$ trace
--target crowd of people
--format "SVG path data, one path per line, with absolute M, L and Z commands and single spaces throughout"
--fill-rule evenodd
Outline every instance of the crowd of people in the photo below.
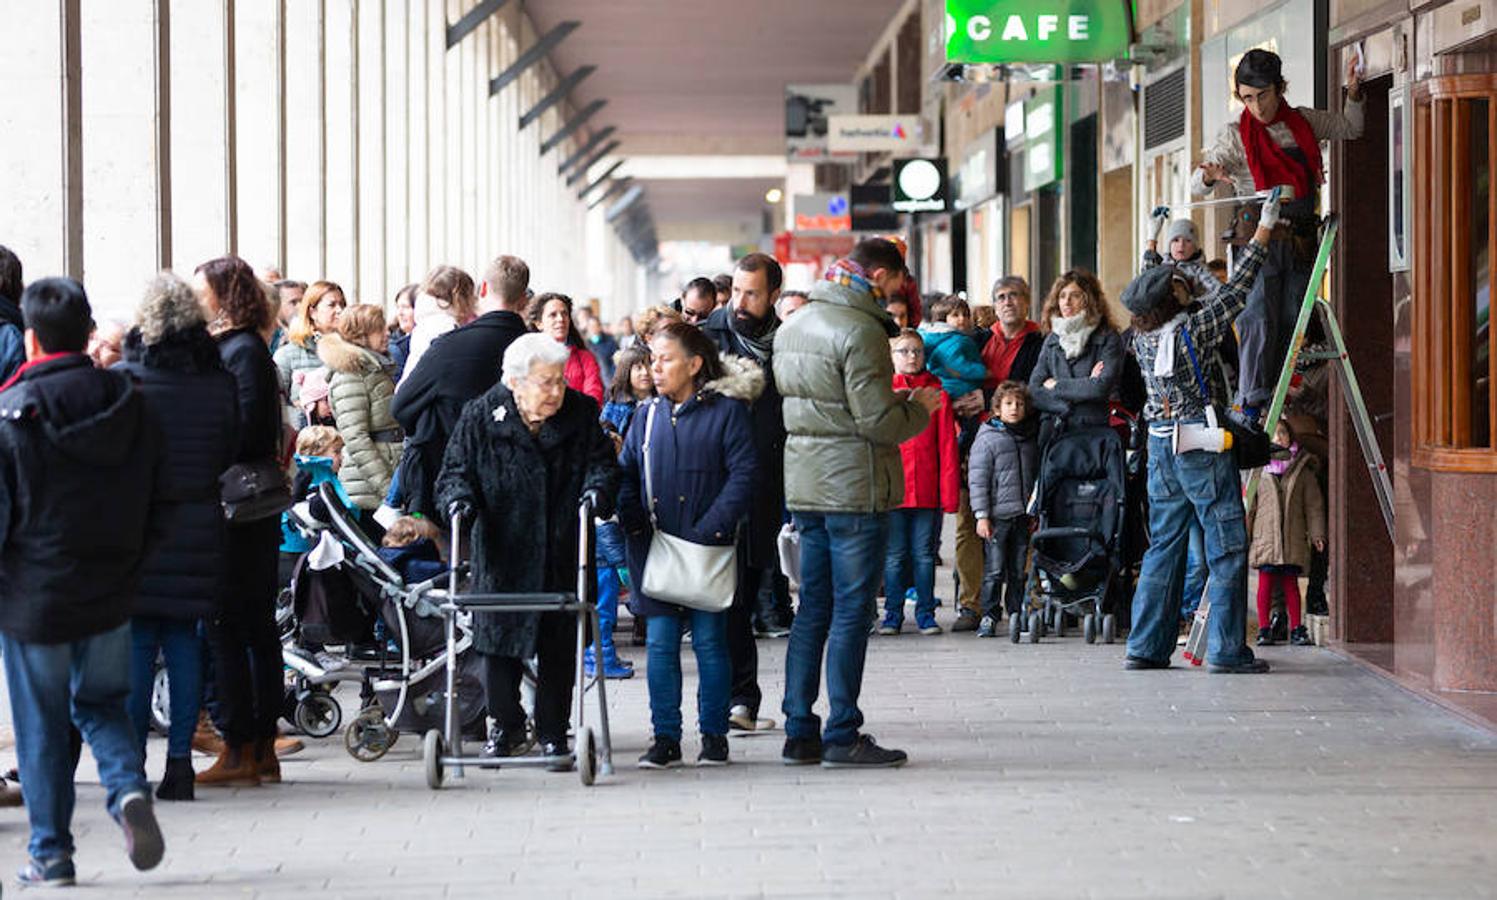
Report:
M 281 512 L 327 487 L 383 546 L 381 557 L 427 576 L 443 570 L 447 523 L 471 529 L 471 587 L 494 592 L 568 592 L 575 582 L 579 503 L 596 515 L 601 656 L 587 650 L 585 670 L 621 680 L 635 674 L 613 637 L 625 602 L 644 648 L 652 739 L 639 767 L 669 768 L 683 763 L 681 643 L 688 633 L 698 669 L 698 766 L 727 765 L 730 733 L 764 728 L 757 638 L 786 637 L 783 762 L 831 767 L 895 767 L 908 757 L 867 734 L 859 702 L 869 634 L 900 635 L 908 601 L 919 634 L 938 634 L 936 582 L 945 515 L 955 515 L 953 630 L 995 637 L 1001 620 L 1027 611 L 1035 486 L 1056 436 L 1140 416 L 1147 426 L 1149 544 L 1134 596 L 1127 668 L 1167 668 L 1181 628 L 1208 590 L 1213 609 L 1207 658 L 1214 672 L 1266 672 L 1244 639 L 1246 567 L 1258 567 L 1259 644 L 1278 640 L 1272 596 L 1283 592 L 1290 642 L 1307 644 L 1297 578 L 1324 588 L 1323 387 L 1311 373 L 1295 388 L 1297 414 L 1279 424 L 1259 503 L 1248 517 L 1234 454 L 1180 446 L 1180 436 L 1218 427 L 1217 408 L 1251 430 L 1264 398 L 1259 358 L 1247 372 L 1233 349 L 1233 323 L 1248 310 L 1263 343 L 1263 266 L 1296 267 L 1305 206 L 1274 193 L 1258 205 L 1232 265 L 1205 259 L 1192 221 L 1158 214 L 1140 274 L 1120 298 L 1131 319 L 1121 324 L 1096 275 L 1078 268 L 1060 275 L 1036 304 L 1023 277 L 999 278 L 987 299 L 919 292 L 898 239 L 863 239 L 807 292 L 785 290 L 780 264 L 760 252 L 738 259 L 731 274 L 691 279 L 678 296 L 607 326 L 589 304 L 532 288 L 524 260 L 499 255 L 478 278 L 445 264 L 383 303 L 354 303 L 335 281 L 293 281 L 229 255 L 198 265 L 190 282 L 164 271 L 148 284 L 131 323 L 96 322 L 82 284 L 62 277 L 24 282 L 20 259 L 0 246 L 0 641 L 16 731 L 19 781 L 33 829 L 23 884 L 71 884 L 73 770 L 87 741 L 133 864 L 150 869 L 165 852 L 143 766 L 158 658 L 170 677 L 170 725 L 158 800 L 194 800 L 196 789 L 280 782 L 280 757 L 302 746 L 279 730 L 285 687 L 277 601 L 310 547 Z M 473 629 L 490 726 L 483 752 L 501 758 L 538 752 L 565 769 L 575 648 L 570 618 L 547 613 L 478 613 Z M 661 576 L 669 540 L 731 573 L 724 597 L 693 597 Z M 1284 89 L 1271 53 L 1251 51 L 1237 71 L 1252 116 L 1284 117 L 1265 105 Z M 1262 147 L 1253 140 L 1203 168 L 1204 176 L 1263 177 Z M 534 710 L 523 708 L 521 684 L 534 659 Z M 195 772 L 192 750 L 212 751 L 213 763 Z M 828 717 L 816 714 L 824 663 Z

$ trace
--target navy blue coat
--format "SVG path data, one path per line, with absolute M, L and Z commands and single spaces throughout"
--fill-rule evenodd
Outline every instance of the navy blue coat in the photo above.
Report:
M 217 608 L 225 587 L 227 530 L 220 503 L 220 475 L 233 463 L 239 448 L 236 382 L 223 365 L 214 342 L 203 327 L 183 332 L 173 332 L 151 347 L 143 346 L 138 329 L 130 331 L 123 344 L 124 361 L 114 367 L 136 379 L 147 410 L 159 425 L 165 438 L 167 461 L 163 489 L 165 501 L 161 510 L 163 537 L 145 564 L 135 614 L 189 620 L 210 616 Z
M 658 524 L 665 532 L 700 544 L 723 546 L 735 543 L 739 526 L 749 513 L 759 469 L 751 415 L 745 401 L 719 392 L 715 381 L 671 415 L 671 401 L 658 397 L 639 405 L 619 459 L 624 475 L 619 497 L 619 518 L 627 539 L 627 554 L 636 612 L 647 616 L 679 613 L 682 608 L 650 598 L 639 589 L 653 531 L 646 507 L 643 450 L 651 407 L 655 408 L 650 458 Z

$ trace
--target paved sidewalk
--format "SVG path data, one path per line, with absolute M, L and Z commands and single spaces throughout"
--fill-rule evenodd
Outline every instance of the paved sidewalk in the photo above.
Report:
M 870 733 L 911 753 L 912 763 L 900 771 L 854 772 L 782 767 L 779 733 L 734 739 L 732 767 L 643 773 L 632 766 L 648 739 L 644 680 L 612 683 L 618 774 L 589 790 L 569 776 L 530 771 L 478 772 L 436 793 L 425 787 L 416 738 L 408 736 L 380 763 L 355 763 L 332 738 L 285 762 L 285 785 L 201 793 L 197 803 L 160 805 L 169 853 L 161 869 L 143 876 L 130 871 L 87 760 L 77 818 L 80 874 L 88 897 L 297 896 L 618 896 L 929 897 L 951 894 L 1029 898 L 1492 897 L 1497 884 L 1497 740 L 1322 650 L 1281 647 L 1264 653 L 1277 667 L 1269 677 L 1210 676 L 1200 670 L 1124 673 L 1121 645 L 1088 647 L 1075 637 L 1027 647 L 957 635 L 873 640 L 864 694 Z M 0 813 L 5 876 L 24 859 L 25 821 L 18 810 Z M 784 640 L 759 643 L 768 704 L 781 696 Z M 152 739 L 152 772 L 159 771 L 163 743 Z

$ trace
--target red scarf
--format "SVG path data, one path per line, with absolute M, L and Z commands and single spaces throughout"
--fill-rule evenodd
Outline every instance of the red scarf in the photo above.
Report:
M 1296 199 L 1312 198 L 1323 179 L 1323 164 L 1318 142 L 1308 121 L 1288 104 L 1282 102 L 1272 123 L 1263 124 L 1244 109 L 1241 115 L 1239 129 L 1248 165 L 1258 190 L 1266 190 L 1279 185 L 1293 185 Z M 1270 134 L 1269 125 L 1281 122 L 1288 126 L 1309 167 L 1294 159 Z

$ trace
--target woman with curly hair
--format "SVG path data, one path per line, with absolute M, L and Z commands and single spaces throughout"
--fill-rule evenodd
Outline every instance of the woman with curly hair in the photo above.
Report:
M 226 529 L 225 593 L 208 631 L 215 670 L 215 689 L 222 705 L 225 747 L 212 767 L 197 775 L 198 786 L 255 786 L 263 780 L 279 783 L 280 771 L 274 748 L 283 691 L 281 645 L 274 617 L 278 580 L 279 521 L 275 516 L 256 521 L 229 524 Z M 196 269 L 197 288 L 208 320 L 214 322 L 219 356 L 236 383 L 238 444 L 233 463 L 275 462 L 283 426 L 276 367 L 260 334 L 272 312 L 252 268 L 239 257 L 227 256 L 208 261 Z M 301 313 L 315 307 L 310 289 Z M 308 331 L 293 326 L 293 333 L 308 337 Z
M 1046 415 L 1052 435 L 1068 427 L 1108 425 L 1110 399 L 1117 390 L 1123 367 L 1125 346 L 1112 322 L 1105 294 L 1097 277 L 1087 270 L 1075 269 L 1062 274 L 1052 286 L 1044 304 L 1040 324 L 1046 336 L 1028 386 L 1036 408 Z

